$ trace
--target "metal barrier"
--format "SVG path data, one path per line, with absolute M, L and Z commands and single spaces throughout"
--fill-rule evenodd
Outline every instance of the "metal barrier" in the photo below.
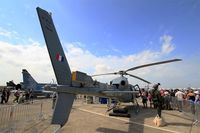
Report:
M 192 122 L 193 120 L 193 125 L 197 125 L 200 124 L 200 104 L 198 103 L 192 102 L 194 101 L 186 100 L 178 101 L 176 97 L 171 97 L 170 103 L 171 107 L 173 110 L 177 110 L 182 111 L 184 115 L 191 119 Z
M 40 119 L 42 116 L 42 107 L 43 103 L 35 103 L 31 104 L 19 104 L 8 106 L 7 105 L 5 106 L 0 107 L 0 132 L 10 132 L 11 130 L 14 131 L 16 126 L 22 122 L 26 122 L 31 120 Z
M 195 122 L 194 120 L 193 125 L 197 125 L 200 124 L 200 104 L 196 103 L 198 104 L 195 104 L 195 116 L 194 118 Z

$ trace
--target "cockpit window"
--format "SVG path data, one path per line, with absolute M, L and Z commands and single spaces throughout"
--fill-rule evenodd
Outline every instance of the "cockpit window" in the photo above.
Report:
M 119 88 L 119 84 L 114 84 L 112 85 L 117 87 L 115 88 Z

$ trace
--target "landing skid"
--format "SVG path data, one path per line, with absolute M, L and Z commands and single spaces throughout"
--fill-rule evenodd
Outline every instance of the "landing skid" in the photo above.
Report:
M 131 117 L 131 113 L 130 115 L 129 110 L 133 110 L 136 115 L 139 113 L 140 109 L 140 107 L 137 101 L 137 99 L 134 99 L 132 103 L 132 105 L 124 106 L 122 106 L 120 102 L 115 103 L 108 105 L 108 110 L 107 108 L 106 114 L 108 111 L 109 113 L 110 111 L 109 116 L 126 117 L 130 118 Z M 111 111 L 113 112 L 110 112 Z
M 122 117 L 126 117 L 130 118 L 131 116 L 128 111 L 128 108 L 126 107 L 120 107 L 120 104 L 119 106 L 112 109 L 112 112 L 109 113 L 109 116 L 113 116 Z
M 113 111 L 109 113 L 109 116 L 123 117 L 127 117 L 130 118 L 131 116 L 128 112 L 128 108 L 126 107 L 122 107 L 120 103 L 118 102 L 113 104 L 112 103 L 109 107 L 108 105 L 107 113 L 108 112 L 112 110 Z

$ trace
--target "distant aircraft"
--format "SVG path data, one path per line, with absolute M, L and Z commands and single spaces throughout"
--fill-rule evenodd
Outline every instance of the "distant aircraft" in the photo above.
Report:
M 16 86 L 16 85 L 13 80 L 10 81 L 5 83 L 7 84 L 7 88 L 12 88 L 13 90 Z
M 21 86 L 21 84 L 15 84 L 13 80 L 6 82 L 6 86 L 7 84 L 6 88 L 9 88 L 10 90 L 21 89 L 22 89 Z
M 48 91 L 44 90 L 44 86 L 48 84 L 46 83 L 37 83 L 33 77 L 29 73 L 26 69 L 23 69 L 22 72 L 23 78 L 23 82 L 21 83 L 23 91 L 24 90 L 32 90 L 33 92 L 34 97 L 40 96 L 51 97 L 49 96 L 53 93 L 52 91 Z M 55 86 L 57 85 L 55 84 L 51 84 Z
M 139 93 L 139 91 L 134 89 L 135 86 L 129 85 L 127 78 L 123 75 L 128 75 L 143 81 L 147 83 L 151 83 L 150 82 L 139 77 L 128 73 L 130 71 L 137 69 L 154 65 L 157 65 L 177 61 L 181 61 L 180 59 L 176 59 L 159 62 L 147 64 L 135 67 L 122 71 L 112 73 L 100 74 L 101 75 L 118 74 L 121 76 L 112 80 L 110 85 L 105 84 L 97 82 L 98 81 L 93 81 L 92 77 L 86 74 L 81 72 L 77 72 L 71 73 L 70 67 L 66 58 L 58 36 L 53 22 L 51 14 L 41 8 L 37 7 L 37 11 L 40 22 L 45 40 L 50 57 L 51 61 L 58 84 L 55 88 L 50 85 L 46 85 L 44 89 L 58 92 L 58 97 L 54 111 L 52 120 L 51 124 L 58 124 L 62 126 L 67 122 L 72 106 L 74 99 L 76 94 L 92 95 L 102 97 L 107 97 L 117 99 L 120 101 L 132 101 L 135 95 Z M 97 74 L 92 76 L 98 76 Z

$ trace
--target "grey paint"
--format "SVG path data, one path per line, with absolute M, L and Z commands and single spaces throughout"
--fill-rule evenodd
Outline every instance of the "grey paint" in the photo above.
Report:
M 58 84 L 61 85 L 71 85 L 71 71 L 69 67 L 68 63 L 63 50 L 59 39 L 51 16 L 48 12 L 38 7 L 37 6 L 37 11 L 40 22 L 45 40 L 50 57 L 51 61 Z M 67 122 L 72 106 L 75 96 L 74 94 L 62 93 L 58 93 L 58 98 L 56 104 L 56 106 L 54 111 L 52 120 L 52 124 L 58 124 L 62 126 Z M 58 53 L 60 55 L 63 57 L 63 61 L 58 61 L 56 57 Z

